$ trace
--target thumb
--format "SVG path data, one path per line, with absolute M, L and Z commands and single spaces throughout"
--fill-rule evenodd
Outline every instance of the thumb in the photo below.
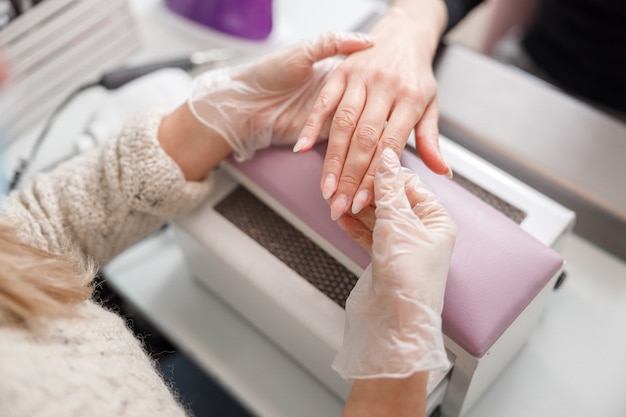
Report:
M 411 208 L 405 193 L 404 178 L 399 159 L 395 152 L 390 148 L 385 148 L 380 157 L 374 180 L 374 192 L 376 204 L 376 218 L 382 218 L 389 217 L 389 211 L 406 211 L 411 212 Z
M 323 59 L 337 55 L 346 55 L 373 46 L 374 42 L 372 37 L 366 34 L 354 32 L 340 33 L 342 32 L 329 32 L 311 40 L 305 42 L 302 49 L 306 64 L 310 65 Z

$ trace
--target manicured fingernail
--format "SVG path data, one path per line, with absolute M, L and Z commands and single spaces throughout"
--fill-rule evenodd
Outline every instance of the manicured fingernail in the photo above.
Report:
M 348 200 L 346 194 L 340 194 L 333 202 L 331 205 L 331 219 L 334 221 L 338 219 L 341 215 L 345 213 L 348 204 Z
M 453 177 L 453 173 L 452 169 L 448 166 L 448 173 L 447 171 L 446 176 L 450 179 L 454 178 Z
M 337 179 L 335 175 L 331 173 L 327 175 L 324 181 L 322 188 L 322 194 L 324 199 L 327 200 L 331 197 L 336 190 L 337 186 Z
M 351 208 L 353 214 L 358 214 L 367 204 L 369 202 L 370 194 L 368 190 L 360 190 L 356 195 L 353 201 L 352 208 L 352 210 Z
M 308 140 L 308 138 L 304 137 L 300 137 L 302 138 L 299 138 L 295 145 L 293 149 L 293 152 L 296 153 L 303 149 L 303 147 L 307 144 Z

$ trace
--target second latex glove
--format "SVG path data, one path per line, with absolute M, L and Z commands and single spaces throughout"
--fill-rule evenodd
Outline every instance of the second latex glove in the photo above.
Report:
M 416 372 L 445 369 L 449 366 L 441 330 L 441 314 L 449 263 L 456 236 L 456 227 L 436 196 L 426 188 L 416 175 L 400 167 L 398 156 L 390 149 L 386 149 L 382 154 L 375 176 L 375 219 L 371 210 L 363 212 L 361 220 L 343 217 L 340 224 L 367 249 L 371 246 L 372 262 L 351 292 L 346 303 L 346 320 L 343 344 L 331 366 L 344 378 L 406 377 Z
M 312 40 L 302 42 L 293 47 L 273 53 L 248 65 L 212 71 L 202 74 L 194 80 L 189 101 L 189 106 L 194 115 L 206 126 L 216 131 L 228 142 L 238 161 L 249 159 L 255 151 L 272 145 L 292 144 L 297 141 L 298 135 L 319 92 L 335 67 L 341 62 L 338 58 L 326 59 L 334 56 L 348 54 L 370 47 L 373 43 L 367 35 L 356 33 L 329 33 Z

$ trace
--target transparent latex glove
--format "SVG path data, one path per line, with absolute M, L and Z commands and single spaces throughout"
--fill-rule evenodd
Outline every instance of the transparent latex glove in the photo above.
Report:
M 249 159 L 255 151 L 272 145 L 294 144 L 316 97 L 329 76 L 342 60 L 335 56 L 344 55 L 370 47 L 374 44 L 368 35 L 357 33 L 327 33 L 314 39 L 302 42 L 290 48 L 275 52 L 248 65 L 210 71 L 201 75 L 194 80 L 188 104 L 194 115 L 206 126 L 216 131 L 228 142 L 238 161 Z M 322 133 L 327 137 L 328 127 Z
M 449 366 L 441 330 L 441 314 L 449 263 L 456 236 L 456 227 L 436 196 L 428 190 L 415 174 L 401 167 L 395 152 L 388 148 L 383 151 L 375 174 L 374 189 L 376 208 L 368 207 L 355 217 L 341 216 L 339 224 L 372 255 L 372 262 L 351 292 L 346 304 L 346 320 L 343 344 L 333 363 L 333 368 L 344 378 L 406 377 L 416 372 L 445 369 Z

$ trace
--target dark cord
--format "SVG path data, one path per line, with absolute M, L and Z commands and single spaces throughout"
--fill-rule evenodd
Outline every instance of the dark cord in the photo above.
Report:
M 29 156 L 25 159 L 21 159 L 9 186 L 9 191 L 14 190 L 19 184 L 20 180 L 28 169 L 32 164 L 42 144 L 54 122 L 61 111 L 80 93 L 90 88 L 97 86 L 101 86 L 108 90 L 114 90 L 137 78 L 160 69 L 169 67 L 178 68 L 188 71 L 194 68 L 197 64 L 193 62 L 190 57 L 185 57 L 178 59 L 155 62 L 134 67 L 130 67 L 120 68 L 104 73 L 98 81 L 80 86 L 66 97 L 54 110 L 47 120 L 35 143 L 31 149 Z M 211 61 L 206 62 L 219 62 L 221 58 L 218 57 Z
M 40 132 L 27 158 L 21 158 L 18 167 L 15 171 L 11 182 L 9 186 L 9 191 L 14 190 L 19 185 L 19 181 L 27 170 L 33 163 L 42 144 L 54 122 L 60 113 L 77 95 L 90 88 L 100 85 L 99 81 L 80 86 L 71 93 L 57 106 L 47 120 L 44 126 Z

